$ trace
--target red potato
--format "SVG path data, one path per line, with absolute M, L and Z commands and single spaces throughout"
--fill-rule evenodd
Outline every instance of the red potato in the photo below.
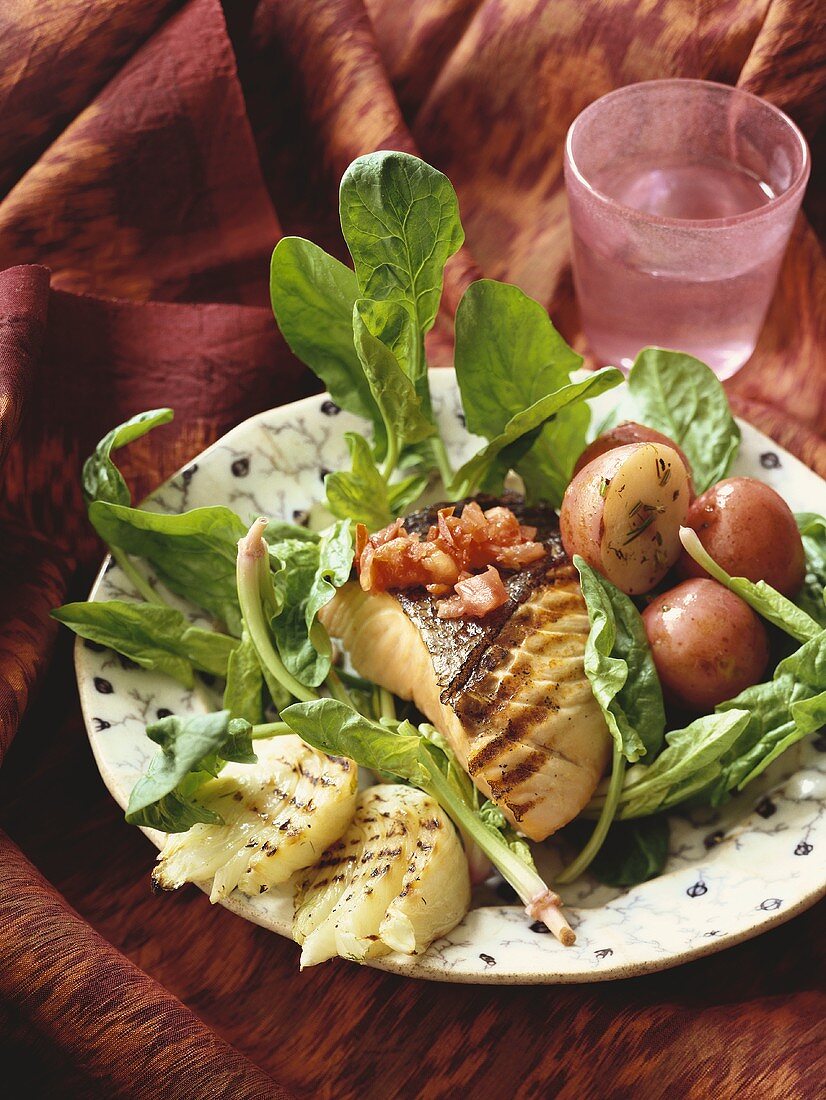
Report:
M 635 595 L 647 592 L 657 584 L 676 561 L 680 552 L 679 529 L 687 514 L 689 502 L 688 473 L 675 449 L 659 443 L 642 443 L 615 448 L 597 457 L 578 473 L 567 488 L 560 512 L 560 533 L 568 556 L 578 554 L 625 593 Z
M 682 450 L 672 439 L 653 429 L 633 421 L 624 421 L 600 435 L 587 446 L 578 459 L 574 468 L 574 476 L 594 459 L 607 452 L 621 446 L 645 442 L 658 443 L 673 448 L 681 458 L 689 476 L 690 496 L 693 500 L 694 492 L 691 466 Z
M 793 514 L 783 499 L 765 483 L 746 477 L 736 477 L 721 481 L 697 498 L 689 509 L 686 525 L 694 529 L 707 553 L 730 575 L 745 577 L 754 582 L 763 580 L 786 596 L 793 596 L 801 587 L 805 578 L 806 566 L 803 545 Z M 679 577 L 708 577 L 707 573 L 684 550 L 677 565 Z
M 642 617 L 659 677 L 666 697 L 690 710 L 707 712 L 763 678 L 769 659 L 767 632 L 758 617 L 745 602 L 717 582 L 709 579 L 692 579 L 684 582 L 654 599 L 643 612 Z

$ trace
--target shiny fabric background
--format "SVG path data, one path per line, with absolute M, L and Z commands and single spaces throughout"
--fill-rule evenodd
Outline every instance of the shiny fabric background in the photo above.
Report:
M 161 902 L 148 897 L 149 845 L 123 823 L 95 773 L 80 723 L 65 637 L 43 686 L 56 634 L 48 608 L 82 594 L 100 550 L 85 524 L 78 486 L 79 461 L 106 429 L 140 409 L 172 403 L 176 424 L 124 451 L 126 472 L 140 496 L 239 419 L 313 391 L 314 381 L 282 344 L 267 304 L 268 255 L 282 233 L 301 233 L 342 255 L 336 210 L 336 181 L 353 156 L 387 146 L 417 152 L 449 174 L 459 195 L 468 246 L 450 263 L 443 312 L 429 346 L 433 363 L 450 362 L 450 316 L 465 285 L 481 273 L 515 282 L 544 303 L 565 335 L 581 347 L 569 268 L 561 147 L 568 124 L 588 102 L 621 83 L 666 76 L 693 76 L 740 84 L 785 108 L 815 142 L 826 102 L 825 7 L 814 0 L 327 0 L 12 0 L 0 9 L 0 258 L 0 757 L 10 745 L 31 700 L 37 697 L 0 779 L 0 821 L 46 876 L 42 877 L 7 837 L 0 843 L 0 989 L 6 1048 L 44 1088 L 63 1082 L 64 1095 L 279 1096 L 276 1077 L 300 1095 L 448 1096 L 451 1089 L 512 1087 L 508 1050 L 521 1051 L 521 1095 L 606 1095 L 592 1073 L 597 1061 L 611 1072 L 616 1096 L 648 1080 L 646 1095 L 730 1095 L 759 1081 L 765 1096 L 815 1095 L 813 1032 L 826 1000 L 817 990 L 823 955 L 812 914 L 748 946 L 673 974 L 604 989 L 529 991 L 431 989 L 339 964 L 299 977 L 292 947 L 213 909 L 195 892 Z M 826 262 L 810 223 L 800 216 L 765 332 L 752 361 L 728 387 L 736 409 L 826 476 Z M 818 218 L 818 150 L 806 211 Z M 208 1026 L 124 956 L 164 983 L 207 1020 Z

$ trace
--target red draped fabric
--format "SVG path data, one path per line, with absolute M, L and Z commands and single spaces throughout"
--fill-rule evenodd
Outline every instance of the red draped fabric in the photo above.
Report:
M 311 393 L 316 382 L 283 345 L 268 308 L 268 256 L 282 233 L 301 233 L 342 256 L 336 206 L 337 179 L 352 157 L 380 147 L 414 151 L 448 173 L 458 192 L 468 245 L 450 262 L 443 310 L 428 350 L 435 365 L 450 361 L 452 312 L 465 285 L 480 274 L 515 282 L 546 305 L 565 336 L 582 348 L 571 282 L 561 152 L 565 130 L 584 105 L 616 86 L 653 77 L 692 76 L 739 84 L 788 110 L 814 144 L 826 101 L 826 8 L 814 0 L 225 0 L 10 0 L 0 16 L 0 757 L 20 731 L 0 773 L 0 854 L 0 998 L 4 1053 L 43 1095 L 281 1096 L 281 1085 L 306 1096 L 519 1095 L 712 1095 L 815 1096 L 821 1080 L 813 1069 L 824 949 L 812 913 L 752 944 L 676 973 L 603 989 L 478 991 L 429 988 L 337 963 L 300 977 L 294 947 L 215 909 L 194 892 L 162 907 L 148 895 L 149 846 L 122 819 L 98 779 L 82 732 L 65 637 L 56 648 L 49 608 L 83 593 L 100 550 L 86 526 L 78 489 L 79 460 L 109 427 L 143 408 L 173 404 L 174 428 L 125 451 L 125 469 L 139 496 L 248 414 Z M 815 172 L 758 350 L 729 388 L 735 409 L 826 476 L 826 261 L 812 226 L 823 223 L 823 179 L 816 149 Z

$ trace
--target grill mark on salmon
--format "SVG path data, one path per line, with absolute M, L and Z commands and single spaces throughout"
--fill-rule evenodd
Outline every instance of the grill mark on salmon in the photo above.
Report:
M 543 839 L 577 815 L 589 799 L 608 763 L 611 739 L 584 672 L 584 648 L 590 626 L 576 571 L 562 549 L 556 516 L 550 509 L 528 507 L 517 497 L 477 498 L 484 509 L 502 503 L 513 510 L 521 524 L 535 526 L 547 556 L 515 573 L 501 572 L 510 600 L 481 620 L 442 620 L 436 613 L 437 600 L 422 588 L 367 596 L 354 581 L 344 586 L 320 615 L 331 634 L 342 640 L 358 673 L 414 703 L 445 736 L 481 792 L 498 804 L 509 819 L 532 839 Z M 410 516 L 404 523 L 409 532 L 424 534 L 436 520 L 438 505 Z

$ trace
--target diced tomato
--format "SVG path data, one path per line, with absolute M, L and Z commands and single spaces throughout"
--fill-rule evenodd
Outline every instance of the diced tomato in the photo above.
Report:
M 374 592 L 423 586 L 434 596 L 448 596 L 455 588 L 455 595 L 440 602 L 436 611 L 443 617 L 480 617 L 504 602 L 508 597 L 496 565 L 515 571 L 544 557 L 547 549 L 535 540 L 536 527 L 520 525 L 510 508 L 497 506 L 484 511 L 476 501 L 464 505 L 461 515 L 456 516 L 454 505 L 439 510 L 436 524 L 431 525 L 424 540 L 417 534 L 408 534 L 401 518 L 371 536 L 362 523 L 356 527 L 356 565 L 364 591 Z
M 454 596 L 442 601 L 436 606 L 439 617 L 447 619 L 458 618 L 481 618 L 506 603 L 509 597 L 498 570 L 490 565 L 484 573 L 471 576 L 464 580 L 457 581 Z

